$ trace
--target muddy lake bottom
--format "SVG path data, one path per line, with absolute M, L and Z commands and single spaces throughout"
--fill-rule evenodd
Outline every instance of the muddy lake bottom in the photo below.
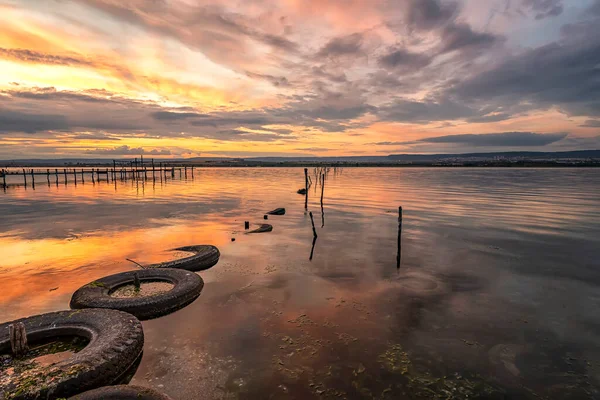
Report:
M 142 361 L 131 383 L 153 388 L 179 399 L 600 399 L 600 195 L 600 169 L 537 169 L 347 168 L 329 172 L 321 199 L 321 187 L 316 184 L 309 188 L 307 210 L 304 197 L 295 192 L 304 185 L 303 168 L 196 169 L 194 178 L 169 180 L 37 185 L 35 189 L 11 185 L 0 197 L 1 232 L 0 237 L 0 322 L 67 308 L 72 294 L 80 286 L 114 273 L 138 269 L 127 258 L 144 265 L 175 259 L 183 254 L 168 250 L 187 245 L 211 244 L 220 248 L 221 260 L 213 268 L 198 273 L 206 283 L 198 300 L 171 315 L 144 322 L 145 343 Z M 273 232 L 245 235 L 244 220 L 254 229 L 267 222 L 273 226 Z M 398 270 L 398 206 L 403 206 L 401 264 Z M 263 219 L 265 212 L 283 206 L 287 214 Z M 313 213 L 318 238 L 314 243 L 309 211 Z

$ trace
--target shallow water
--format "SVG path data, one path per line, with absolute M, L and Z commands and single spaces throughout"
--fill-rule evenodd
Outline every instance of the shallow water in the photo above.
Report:
M 304 196 L 295 193 L 305 184 L 302 168 L 196 169 L 194 179 L 119 182 L 40 184 L 35 187 L 10 186 L 5 193 L 0 192 L 0 250 L 0 321 L 67 308 L 72 293 L 80 286 L 106 275 L 138 268 L 128 258 L 144 265 L 172 259 L 177 255 L 167 250 L 185 245 L 214 244 L 223 254 L 217 266 L 200 273 L 206 284 L 198 300 L 174 314 L 144 323 L 146 341 L 143 359 L 132 383 L 152 387 L 179 399 L 434 398 L 497 398 L 499 392 L 510 398 L 586 399 L 600 397 L 600 169 L 486 169 L 348 168 L 330 173 L 325 185 L 323 215 L 319 201 L 322 189 L 315 184 L 309 191 L 308 211 L 313 211 L 318 238 L 314 245 L 310 219 L 304 208 Z M 397 269 L 398 206 L 404 207 L 401 268 Z M 268 221 L 274 232 L 244 235 L 245 219 L 255 228 Z M 264 212 L 285 206 L 287 214 L 263 219 Z

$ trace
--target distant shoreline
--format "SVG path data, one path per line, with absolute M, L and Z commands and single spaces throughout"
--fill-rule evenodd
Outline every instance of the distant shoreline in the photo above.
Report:
M 596 168 L 600 167 L 600 159 L 591 161 L 570 162 L 528 161 L 503 162 L 483 161 L 479 162 L 431 163 L 409 163 L 345 162 L 233 162 L 199 162 L 174 162 L 162 163 L 166 167 L 223 168 L 285 168 L 318 167 L 357 168 Z M 37 163 L 33 164 L 16 162 L 4 164 L 0 160 L 0 169 L 10 169 L 23 168 L 28 169 L 65 168 L 69 169 L 78 168 L 99 168 L 112 170 L 113 165 L 106 163 L 66 163 L 62 164 L 56 163 Z M 149 173 L 153 170 L 150 165 L 145 165 Z M 130 166 L 116 164 L 118 169 Z

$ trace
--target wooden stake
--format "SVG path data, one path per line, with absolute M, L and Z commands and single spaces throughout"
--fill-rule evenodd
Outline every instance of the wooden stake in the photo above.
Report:
M 398 236 L 397 247 L 398 245 L 397 254 L 397 269 L 399 269 L 401 264 L 401 250 L 402 252 L 401 245 L 401 238 L 402 228 L 403 210 L 401 206 L 399 207 L 398 228 Z
M 64 179 L 64 184 L 67 185 L 67 170 L 65 169 L 63 169 Z
M 309 212 L 310 217 L 312 226 L 313 234 L 315 238 L 318 237 L 315 227 L 314 222 L 313 216 L 312 212 Z
M 141 284 L 138 273 L 136 271 L 133 275 L 133 280 L 136 291 L 139 291 L 141 286 Z
M 325 183 L 325 175 L 322 175 L 321 184 L 322 188 L 321 195 L 321 204 L 323 204 L 324 187 Z
M 81 177 L 82 183 L 85 183 L 84 176 L 84 171 L 82 167 L 81 172 Z
M 47 169 L 47 181 L 49 187 L 50 185 L 50 171 L 51 170 Z
M 2 173 L 3 179 L 3 186 L 5 190 L 7 188 L 6 179 L 6 172 L 7 171 L 3 170 L 3 175 Z
M 29 350 L 27 340 L 27 336 L 24 324 L 21 322 L 17 322 L 19 323 L 9 325 L 9 333 L 11 348 L 12 353 L 14 357 L 21 357 L 25 355 Z
M 248 230 L 250 226 L 249 223 L 249 221 L 245 221 L 244 226 L 245 226 L 245 230 Z
M 304 168 L 305 180 L 305 210 L 307 210 L 308 194 L 308 169 L 306 168 Z
M 27 187 L 27 178 L 25 169 L 23 169 L 23 174 L 25 187 Z

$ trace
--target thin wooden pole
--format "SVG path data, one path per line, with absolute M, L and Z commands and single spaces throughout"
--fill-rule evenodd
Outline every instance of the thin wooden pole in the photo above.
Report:
M 321 192 L 321 204 L 323 204 L 324 187 L 325 183 L 325 175 L 322 175 L 321 184 L 322 189 Z
M 32 168 L 30 171 L 32 179 L 32 188 L 35 189 L 35 178 L 34 171 Z
M 27 187 L 27 180 L 26 171 L 23 167 L 23 174 L 25 187 Z
M 398 238 L 397 247 L 398 245 L 397 254 L 397 269 L 400 269 L 401 261 L 401 254 L 402 250 L 401 245 L 402 222 L 403 218 L 403 210 L 401 206 L 399 207 L 398 226 Z
M 315 238 L 318 237 L 315 227 L 314 222 L 313 216 L 312 212 L 309 212 L 310 217 L 312 226 L 313 234 Z
M 50 171 L 51 170 L 47 169 L 47 181 L 49 187 L 50 185 Z
M 66 167 L 64 170 L 63 168 L 64 180 L 64 184 L 67 185 L 67 172 Z
M 244 224 L 245 231 L 246 230 L 250 229 L 249 228 L 249 221 L 245 221 Z
M 3 170 L 2 177 L 3 175 L 3 186 L 5 190 L 7 188 L 6 177 L 6 170 Z
M 307 210 L 308 203 L 308 168 L 304 168 L 305 180 L 305 210 Z
M 74 180 L 74 184 L 77 185 L 77 177 L 76 170 L 74 167 L 73 172 Z
M 58 186 L 59 177 L 58 170 L 59 169 L 55 169 L 55 177 L 56 185 Z
M 82 167 L 81 172 L 81 177 L 82 183 L 85 183 L 84 176 L 84 171 Z
M 92 168 L 91 171 L 92 182 L 95 186 L 94 170 L 94 168 Z

